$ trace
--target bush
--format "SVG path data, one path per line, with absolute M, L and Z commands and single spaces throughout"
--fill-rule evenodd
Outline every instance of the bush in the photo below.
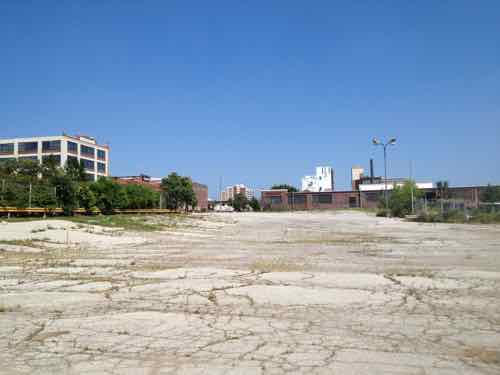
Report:
M 443 213 L 442 218 L 444 222 L 455 223 L 463 223 L 468 221 L 468 219 L 464 211 L 455 209 Z
M 411 213 L 412 203 L 412 190 L 413 192 L 413 198 L 415 199 L 419 198 L 422 194 L 418 189 L 416 185 L 413 181 L 406 181 L 403 186 L 395 186 L 393 190 L 390 192 L 389 201 L 389 207 L 391 215 L 398 217 L 403 217 Z
M 128 204 L 127 195 L 123 187 L 117 183 L 108 178 L 100 178 L 98 181 L 90 185 L 91 189 L 95 196 L 96 200 L 96 204 L 103 214 L 113 214 L 115 209 L 126 208 Z
M 255 197 L 250 200 L 249 205 L 252 209 L 254 211 L 260 211 L 261 209 L 259 201 L 258 201 Z
M 478 210 L 474 211 L 471 216 L 470 221 L 470 222 L 477 223 L 487 224 L 494 223 L 500 223 L 500 212 L 482 212 Z
M 140 185 L 126 185 L 124 187 L 125 193 L 127 197 L 127 208 L 132 209 L 140 209 L 153 208 L 158 206 L 159 202 L 159 193 L 154 191 L 147 187 Z
M 428 212 L 423 212 L 418 215 L 416 219 L 416 221 L 423 222 L 427 222 L 431 223 L 436 222 L 443 222 L 443 218 L 438 210 L 430 209 L 426 211 Z
M 387 217 L 390 212 L 390 210 L 386 210 L 385 208 L 382 208 L 378 210 L 376 214 L 377 217 Z
M 91 213 L 96 207 L 96 198 L 94 192 L 93 192 L 88 184 L 81 184 L 79 188 L 78 195 L 79 207 L 84 208 L 87 213 Z

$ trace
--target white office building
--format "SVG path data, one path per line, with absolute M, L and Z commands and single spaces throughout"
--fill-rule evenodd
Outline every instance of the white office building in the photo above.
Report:
M 334 191 L 334 172 L 333 168 L 329 167 L 316 167 L 316 176 L 304 176 L 302 179 L 302 191 L 317 192 L 330 191 Z
M 25 159 L 32 160 L 43 163 L 49 156 L 56 159 L 62 167 L 71 159 L 83 164 L 85 170 L 89 180 L 95 181 L 99 176 L 109 176 L 109 146 L 98 145 L 94 138 L 85 136 L 71 136 L 64 134 L 60 136 L 33 137 L 29 138 L 0 139 L 0 162 L 11 159 L 17 159 L 21 160 Z

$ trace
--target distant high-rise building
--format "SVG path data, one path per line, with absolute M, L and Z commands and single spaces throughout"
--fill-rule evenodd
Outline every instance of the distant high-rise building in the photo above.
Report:
M 359 166 L 353 166 L 351 169 L 351 180 L 352 190 L 357 190 L 357 182 L 360 181 L 363 176 L 364 172 L 364 168 L 363 168 Z
M 316 167 L 316 176 L 304 176 L 302 179 L 302 191 L 318 192 L 327 191 L 334 191 L 334 172 L 333 168 L 329 167 Z
M 248 200 L 250 200 L 255 197 L 254 196 L 255 193 L 254 190 L 242 184 L 236 184 L 238 185 L 234 185 L 226 187 L 220 194 L 219 200 L 222 201 L 226 201 L 234 199 L 235 195 L 240 194 L 241 194 L 245 195 Z

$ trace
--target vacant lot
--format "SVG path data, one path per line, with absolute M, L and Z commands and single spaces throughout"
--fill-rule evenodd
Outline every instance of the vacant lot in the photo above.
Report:
M 0 223 L 0 374 L 325 374 L 500 374 L 500 226 L 409 223 L 393 219 L 378 218 L 359 212 L 320 212 L 316 213 L 262 213 L 130 218 L 96 223 L 54 220 Z

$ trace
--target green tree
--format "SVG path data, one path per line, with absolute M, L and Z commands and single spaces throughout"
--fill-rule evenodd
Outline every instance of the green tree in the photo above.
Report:
M 6 178 L 11 177 L 17 172 L 18 168 L 18 161 L 15 159 L 0 159 L 0 177 L 2 178 Z
M 196 196 L 193 189 L 192 181 L 187 177 L 181 176 L 174 172 L 162 179 L 161 186 L 165 200 L 166 207 L 170 209 L 177 210 L 183 207 L 187 212 L 190 207 L 195 207 L 197 203 Z
M 86 213 L 91 213 L 92 211 L 96 206 L 97 201 L 94 193 L 89 185 L 90 184 L 83 183 L 79 185 L 78 193 L 78 197 L 79 207 L 85 209 Z
M 197 198 L 193 188 L 193 185 L 191 179 L 187 177 L 182 177 L 182 187 L 183 185 L 182 191 L 181 200 L 184 206 L 184 208 L 186 212 L 188 211 L 190 207 L 193 209 L 196 207 L 197 203 Z
M 28 182 L 32 182 L 38 179 L 38 175 L 41 173 L 41 169 L 40 165 L 37 161 L 29 159 L 22 159 L 18 160 L 16 173 L 18 177 Z
M 449 186 L 448 181 L 439 181 L 436 183 L 437 193 L 439 198 L 442 199 L 449 199 L 450 195 Z
M 50 179 L 57 175 L 59 171 L 60 167 L 60 162 L 58 158 L 54 155 L 49 155 L 45 157 L 44 158 L 42 164 L 40 168 L 40 171 L 42 175 L 42 179 Z
M 139 209 L 152 208 L 158 206 L 159 197 L 159 193 L 145 186 L 139 185 L 131 184 L 123 187 L 127 196 L 128 205 L 127 208 L 134 209 Z
M 389 201 L 389 208 L 391 212 L 392 216 L 403 217 L 411 212 L 412 204 L 412 190 L 413 192 L 413 198 L 416 199 L 422 196 L 422 192 L 418 190 L 418 189 L 414 181 L 406 181 L 403 186 L 395 186 L 393 190 L 390 192 Z
M 488 184 L 488 185 L 484 190 L 481 195 L 481 201 L 491 203 L 500 202 L 500 186 L 497 186 Z
M 78 184 L 70 178 L 67 174 L 59 173 L 51 179 L 51 183 L 55 189 L 57 201 L 59 205 L 63 210 L 65 215 L 72 215 L 74 210 L 78 205 L 78 199 L 77 195 L 78 191 Z
M 32 207 L 37 207 L 49 209 L 53 209 L 57 207 L 57 202 L 56 189 L 52 184 L 47 181 L 39 181 L 32 185 Z
M 276 184 L 271 187 L 271 190 L 276 190 L 285 189 L 289 192 L 298 192 L 298 189 L 295 187 L 291 185 L 285 184 Z
M 244 194 L 239 193 L 235 195 L 233 199 L 230 203 L 234 209 L 235 211 L 240 212 L 246 209 L 249 204 L 249 202 L 247 198 Z
M 108 178 L 101 178 L 96 182 L 90 185 L 91 189 L 95 196 L 96 200 L 96 204 L 103 214 L 113 214 L 115 209 L 119 209 L 126 208 L 128 205 L 127 195 L 123 187 L 117 183 Z
M 250 200 L 249 205 L 253 211 L 261 211 L 261 209 L 259 201 L 254 197 Z
M 83 161 L 78 162 L 78 160 L 73 158 L 68 158 L 64 168 L 65 172 L 73 181 L 78 182 L 84 182 L 87 180 L 86 175 L 85 169 L 83 163 Z
M 28 185 L 24 182 L 20 182 L 14 178 L 2 180 L 2 186 L 1 205 L 11 207 L 24 208 L 28 207 L 29 197 L 29 189 Z
M 182 177 L 177 174 L 178 173 L 173 172 L 166 177 L 162 179 L 161 184 L 161 188 L 163 192 L 163 196 L 165 199 L 165 206 L 169 209 L 177 210 L 180 206 L 182 202 L 182 188 L 183 190 L 182 181 Z

